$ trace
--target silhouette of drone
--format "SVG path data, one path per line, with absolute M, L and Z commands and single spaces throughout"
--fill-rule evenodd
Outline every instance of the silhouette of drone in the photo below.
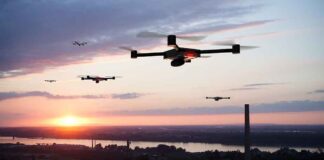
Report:
M 213 100 L 218 101 L 222 99 L 230 99 L 230 97 L 206 97 L 206 99 L 215 99 Z
M 179 47 L 176 42 L 176 38 L 193 41 L 197 41 L 201 40 L 205 38 L 205 36 L 186 36 L 166 35 L 162 34 L 153 32 L 141 32 L 136 36 L 139 37 L 144 37 L 144 38 L 148 37 L 163 38 L 167 38 L 167 42 L 168 46 L 173 47 L 173 49 L 162 52 L 142 53 L 138 53 L 138 51 L 133 49 L 129 47 L 122 46 L 121 49 L 127 50 L 131 52 L 131 58 L 143 57 L 158 56 L 163 56 L 164 59 L 170 59 L 171 61 L 171 66 L 176 67 L 181 66 L 186 63 L 190 63 L 192 59 L 203 57 L 205 57 L 201 55 L 207 54 L 226 53 L 228 53 L 239 54 L 241 48 L 249 49 L 251 48 L 255 48 L 257 47 L 249 46 L 241 46 L 238 44 L 220 44 L 223 45 L 228 45 L 232 46 L 232 48 L 222 49 L 200 50 L 201 49 L 187 48 Z
M 71 44 L 78 46 L 83 46 L 87 45 L 88 42 L 83 42 L 75 41 Z
M 56 82 L 56 80 L 43 80 L 46 82 L 51 83 Z
M 81 79 L 82 80 L 92 80 L 96 82 L 97 83 L 99 83 L 101 81 L 107 81 L 108 79 L 115 80 L 116 78 L 120 78 L 121 77 L 111 76 L 107 76 L 103 77 L 97 76 L 92 76 L 88 75 L 82 76 L 83 75 L 79 76 Z

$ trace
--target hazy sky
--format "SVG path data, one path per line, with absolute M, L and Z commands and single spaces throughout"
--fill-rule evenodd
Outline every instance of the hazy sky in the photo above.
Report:
M 55 120 L 68 116 L 78 117 L 83 125 L 170 125 L 193 124 L 243 124 L 243 106 L 247 103 L 251 104 L 252 123 L 299 124 L 324 124 L 324 48 L 323 44 L 324 30 L 324 0 L 279 0 L 271 1 L 215 0 L 167 0 L 163 1 L 151 0 L 90 1 L 86 0 L 48 1 L 16 0 L 18 1 L 0 0 L 0 126 L 33 126 L 56 125 Z M 229 53 L 213 55 L 209 58 L 196 59 L 180 67 L 171 67 L 169 60 L 158 57 L 131 59 L 128 51 L 118 49 L 119 46 L 130 46 L 143 52 L 167 50 L 166 39 L 137 38 L 136 34 L 142 31 L 151 31 L 169 34 L 192 34 L 207 35 L 207 38 L 199 42 L 177 41 L 180 46 L 203 49 L 222 48 L 211 44 L 215 42 L 233 39 L 240 44 L 261 46 L 253 50 L 242 50 L 241 54 L 235 55 Z M 89 74 L 103 76 L 122 76 L 122 78 L 97 84 L 91 81 L 82 81 L 76 76 Z M 230 96 L 231 100 L 214 101 L 205 99 L 206 96 Z M 76 40 L 89 42 L 85 47 L 77 47 L 71 44 Z M 57 79 L 56 83 L 45 83 L 44 79 Z

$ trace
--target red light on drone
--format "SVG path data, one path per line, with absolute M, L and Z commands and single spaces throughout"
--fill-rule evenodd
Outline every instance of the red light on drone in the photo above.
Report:
M 198 56 L 196 52 L 190 51 L 188 51 L 184 53 L 184 56 L 188 58 L 196 58 Z

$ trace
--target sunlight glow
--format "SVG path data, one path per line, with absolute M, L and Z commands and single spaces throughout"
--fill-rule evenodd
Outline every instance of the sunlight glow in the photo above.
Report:
M 54 124 L 58 126 L 67 126 L 65 127 L 76 126 L 85 125 L 88 121 L 86 119 L 73 116 L 64 116 L 66 117 L 59 118 L 55 120 L 54 119 Z

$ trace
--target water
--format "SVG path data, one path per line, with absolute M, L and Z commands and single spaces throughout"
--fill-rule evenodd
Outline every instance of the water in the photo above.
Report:
M 184 149 L 189 152 L 201 152 L 210 150 L 229 151 L 236 151 L 238 150 L 242 152 L 244 151 L 244 146 L 234 145 L 223 145 L 218 143 L 214 144 L 206 143 L 197 143 L 189 142 L 191 143 L 173 142 L 156 142 L 136 141 L 132 141 L 131 146 L 131 148 L 135 148 L 137 146 L 141 148 L 151 147 L 155 147 L 160 144 L 171 145 L 172 145 L 178 148 L 180 147 Z M 29 145 L 38 144 L 54 144 L 52 143 L 61 144 L 76 144 L 83 145 L 91 147 L 91 140 L 87 139 L 66 139 L 44 138 L 23 138 L 15 137 L 15 139 L 11 138 L 13 137 L 8 137 L 0 136 L 0 143 L 16 143 L 18 142 Z M 103 147 L 104 146 L 113 144 L 120 145 L 126 145 L 126 141 L 114 140 L 96 140 L 96 144 L 101 143 Z M 279 149 L 280 149 L 280 147 L 276 147 L 258 146 L 257 148 L 262 151 L 266 151 L 273 152 Z M 298 151 L 304 150 L 308 150 L 312 152 L 314 152 L 318 150 L 317 148 L 305 147 L 290 147 Z

